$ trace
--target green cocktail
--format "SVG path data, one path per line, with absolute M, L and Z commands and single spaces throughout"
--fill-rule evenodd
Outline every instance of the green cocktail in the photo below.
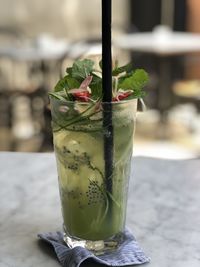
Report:
M 70 247 L 80 245 L 92 250 L 97 251 L 109 249 L 117 246 L 124 230 L 125 225 L 128 185 L 130 173 L 136 110 L 137 110 L 137 98 L 142 96 L 142 88 L 146 82 L 147 76 L 143 70 L 139 70 L 135 72 L 129 72 L 130 66 L 125 66 L 121 68 L 116 68 L 113 72 L 114 78 L 113 103 L 102 103 L 101 92 L 102 79 L 95 73 L 93 67 L 94 63 L 90 60 L 76 61 L 72 68 L 67 69 L 68 75 L 58 82 L 54 92 L 50 97 L 51 103 L 52 123 L 55 153 L 56 154 L 62 212 L 64 222 L 65 240 Z M 113 135 L 111 176 L 106 175 L 105 137 L 112 134 Z M 113 132 L 111 133 L 109 126 L 105 124 L 105 118 L 107 115 L 112 117 L 111 123 Z
M 106 187 L 105 172 L 104 149 L 104 135 L 106 130 L 102 125 L 102 104 L 65 102 L 51 98 L 54 144 L 56 154 L 58 171 L 60 192 L 64 222 L 64 227 L 66 234 L 73 238 L 95 241 L 100 240 L 106 240 L 117 235 L 123 231 L 125 222 L 128 182 L 130 173 L 130 166 L 131 162 L 133 138 L 137 103 L 136 99 L 125 101 L 112 103 L 113 136 L 114 140 L 113 165 L 113 175 L 110 177 L 112 185 L 112 192 L 109 192 Z

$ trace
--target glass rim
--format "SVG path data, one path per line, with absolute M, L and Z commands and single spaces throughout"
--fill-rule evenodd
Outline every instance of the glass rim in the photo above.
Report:
M 64 103 L 68 104 L 66 103 L 70 104 L 74 103 L 82 105 L 96 104 L 99 103 L 109 105 L 109 104 L 116 105 L 122 104 L 133 103 L 137 102 L 139 99 L 140 98 L 135 98 L 127 100 L 113 101 L 109 102 L 97 101 L 91 102 L 93 101 L 87 102 L 76 101 L 64 100 L 58 99 L 53 96 L 49 95 L 50 100 L 52 100 L 56 102 L 59 102 L 64 104 Z

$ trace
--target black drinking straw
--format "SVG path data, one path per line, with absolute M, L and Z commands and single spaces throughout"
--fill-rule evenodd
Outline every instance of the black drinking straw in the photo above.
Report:
M 102 0 L 102 75 L 103 97 L 103 102 L 107 104 L 103 104 L 103 116 L 104 138 L 104 149 L 105 171 L 105 176 L 107 191 L 112 193 L 112 184 L 113 162 L 113 136 L 112 113 L 112 103 L 111 105 L 112 99 L 112 48 L 111 50 L 112 42 L 111 26 L 112 20 L 112 0 Z

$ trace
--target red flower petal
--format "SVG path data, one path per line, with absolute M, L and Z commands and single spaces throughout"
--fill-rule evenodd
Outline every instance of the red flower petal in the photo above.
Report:
M 79 88 L 82 89 L 87 89 L 87 88 L 90 84 L 93 78 L 93 76 L 88 76 L 81 84 Z
M 113 98 L 113 101 L 120 101 L 126 98 L 132 94 L 133 93 L 129 91 L 127 92 L 119 92 L 116 97 Z
M 83 91 L 85 92 L 78 92 L 71 94 L 76 98 L 74 99 L 78 100 L 85 102 L 88 102 L 89 101 L 90 93 L 87 91 Z

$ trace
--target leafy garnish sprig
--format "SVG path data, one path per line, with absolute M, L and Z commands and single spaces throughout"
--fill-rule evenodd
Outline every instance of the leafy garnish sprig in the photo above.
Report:
M 72 67 L 66 69 L 66 75 L 58 81 L 54 89 L 54 92 L 51 92 L 50 95 L 60 100 L 65 101 L 95 102 L 99 101 L 102 97 L 102 75 L 101 71 L 102 67 L 102 63 L 100 60 L 99 64 L 100 70 L 96 70 L 94 61 L 90 59 L 84 59 L 75 61 Z M 118 101 L 131 99 L 138 98 L 143 98 L 145 94 L 144 88 L 148 81 L 148 75 L 145 70 L 141 69 L 133 70 L 133 65 L 130 63 L 120 68 L 116 63 L 112 71 L 113 81 L 113 86 L 112 91 L 113 97 L 113 101 Z

